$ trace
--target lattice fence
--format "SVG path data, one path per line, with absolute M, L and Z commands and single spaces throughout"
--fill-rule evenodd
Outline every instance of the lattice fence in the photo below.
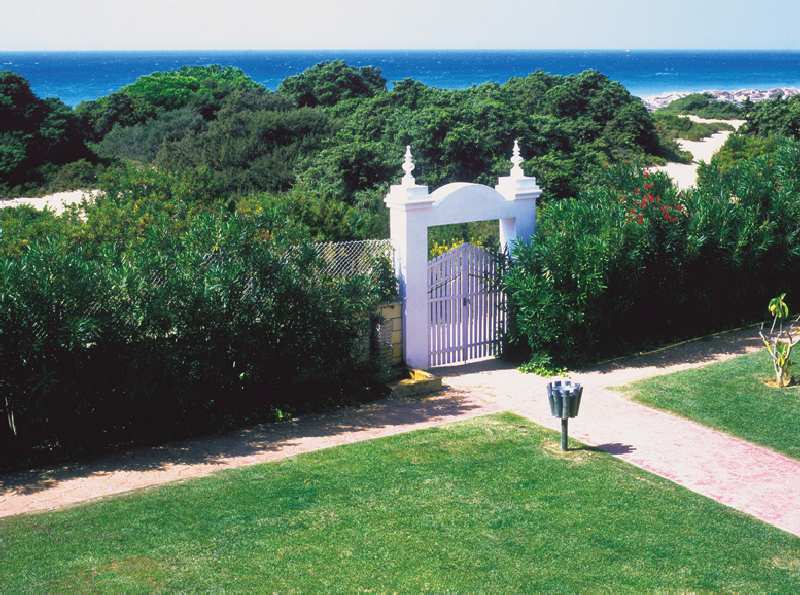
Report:
M 322 272 L 326 275 L 344 277 L 359 275 L 367 275 L 377 283 L 386 275 L 386 271 L 393 271 L 393 249 L 389 239 L 373 240 L 330 242 L 319 242 L 314 244 L 314 250 L 323 262 Z M 149 288 L 156 289 L 164 285 L 169 275 L 169 271 L 165 270 L 153 273 L 147 284 Z M 224 261 L 225 255 L 220 253 L 206 254 L 199 265 L 204 270 Z M 256 279 L 251 275 L 245 282 L 245 287 L 240 297 L 244 300 L 256 284 Z M 94 302 L 83 310 L 87 317 L 96 314 L 103 304 L 99 302 Z M 37 337 L 42 338 L 47 330 L 38 326 L 33 330 Z M 287 251 L 285 258 L 290 258 L 292 251 Z
M 324 272 L 333 276 L 350 276 L 362 274 L 373 274 L 378 266 L 393 265 L 393 248 L 389 239 L 379 239 L 377 240 L 361 240 L 334 242 L 319 242 L 315 244 L 315 251 L 324 263 Z
M 396 292 L 396 280 L 394 276 L 394 251 L 390 239 L 331 242 L 319 242 L 314 245 L 315 252 L 322 262 L 322 272 L 333 277 L 349 277 L 363 274 L 386 290 L 389 283 Z M 370 330 L 368 340 L 368 350 L 374 360 L 387 370 L 402 363 L 402 324 L 400 304 L 385 304 L 370 318 Z

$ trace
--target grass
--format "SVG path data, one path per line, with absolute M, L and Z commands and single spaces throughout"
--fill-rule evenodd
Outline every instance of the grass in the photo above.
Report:
M 508 413 L 438 428 L 311 453 L 279 463 L 250 467 L 52 513 L 17 517 L 0 522 L 0 584 L 3 591 L 289 591 L 611 591 L 680 591 L 797 592 L 800 588 L 800 540 L 604 454 L 585 448 L 561 454 L 556 435 Z
M 800 387 L 779 389 L 766 386 L 763 381 L 773 379 L 772 368 L 768 355 L 763 351 L 701 368 L 638 381 L 621 389 L 636 400 L 645 404 L 674 412 L 701 423 L 727 432 L 753 442 L 768 446 L 795 458 L 800 458 L 800 443 L 797 430 L 800 419 Z

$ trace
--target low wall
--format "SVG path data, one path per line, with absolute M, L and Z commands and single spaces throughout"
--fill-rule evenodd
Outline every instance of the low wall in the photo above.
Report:
M 378 319 L 377 328 L 377 339 L 379 347 L 384 350 L 392 366 L 400 366 L 404 364 L 403 353 L 403 335 L 402 302 L 393 302 L 380 305 L 376 311 L 376 315 Z

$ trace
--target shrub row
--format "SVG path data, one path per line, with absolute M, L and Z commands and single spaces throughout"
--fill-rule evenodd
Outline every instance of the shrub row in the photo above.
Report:
M 773 152 L 737 162 L 723 171 L 715 163 L 702 169 L 698 189 L 679 195 L 664 174 L 650 175 L 630 166 L 607 170 L 576 198 L 546 204 L 541 210 L 536 242 L 517 248 L 516 259 L 505 280 L 512 316 L 512 342 L 556 363 L 587 362 L 684 337 L 692 337 L 759 319 L 767 299 L 783 291 L 800 297 L 800 144 L 785 139 Z
M 369 356 L 369 317 L 383 295 L 367 277 L 326 278 L 310 244 L 288 231 L 277 215 L 261 212 L 247 216 L 208 209 L 179 219 L 161 207 L 146 213 L 147 225 L 128 242 L 90 238 L 102 219 L 115 212 L 138 213 L 132 202 L 119 209 L 99 204 L 89 209 L 89 221 L 78 224 L 51 217 L 40 237 L 31 239 L 15 254 L 10 250 L 0 263 L 0 450 L 6 467 L 40 454 L 87 452 L 112 444 L 155 441 L 214 429 L 243 420 L 273 419 L 277 411 L 308 409 L 365 389 L 381 370 Z

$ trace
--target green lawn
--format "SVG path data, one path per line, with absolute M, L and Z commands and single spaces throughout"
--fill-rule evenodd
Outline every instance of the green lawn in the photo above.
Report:
M 768 446 L 796 458 L 800 458 L 800 386 L 781 390 L 766 386 L 762 380 L 773 379 L 771 363 L 766 352 L 758 352 L 701 368 L 648 379 L 621 388 L 639 402 L 674 412 L 709 426 L 720 429 L 748 440 Z
M 277 464 L 255 466 L 62 511 L 0 521 L 0 592 L 177 590 L 340 591 L 374 590 L 539 591 L 800 591 L 800 540 L 599 452 L 584 449 L 560 454 L 557 435 L 507 413 L 453 425 L 308 454 Z

